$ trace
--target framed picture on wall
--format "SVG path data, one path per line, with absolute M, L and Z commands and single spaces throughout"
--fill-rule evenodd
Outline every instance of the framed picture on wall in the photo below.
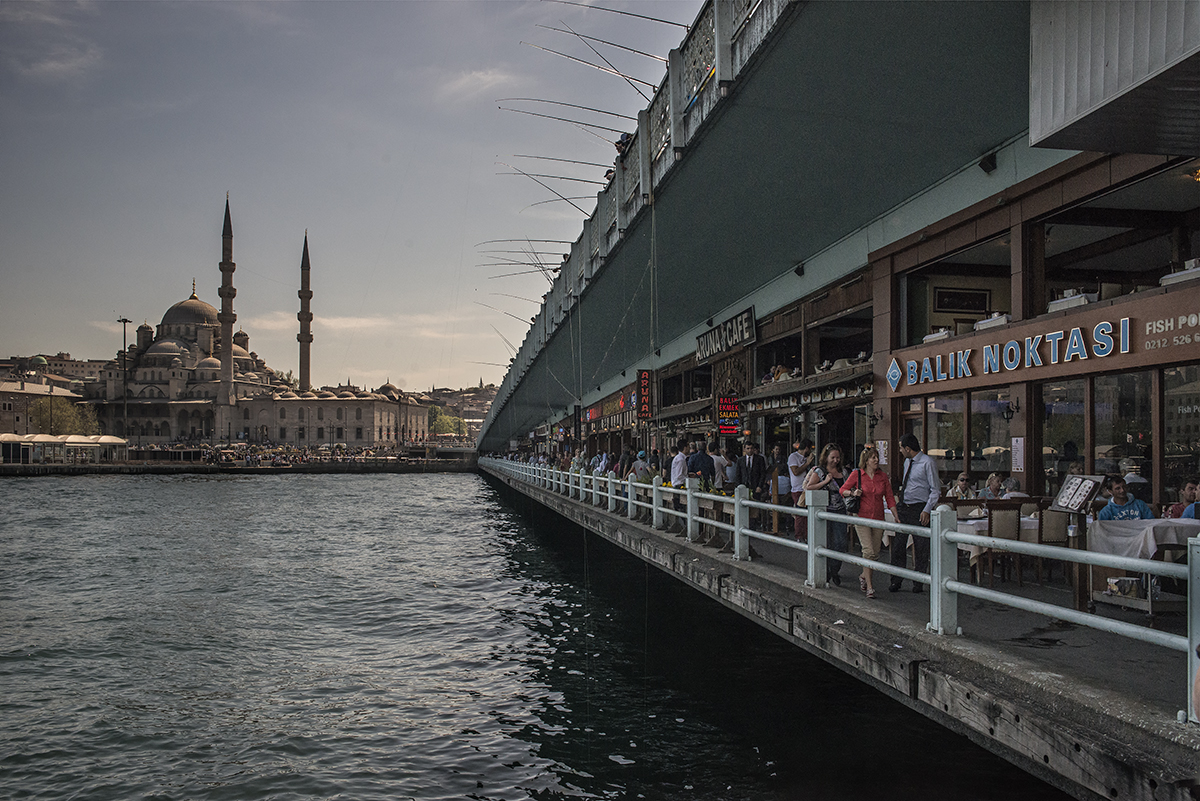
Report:
M 973 289 L 934 287 L 934 313 L 963 313 L 985 315 L 990 311 L 990 290 L 984 289 Z

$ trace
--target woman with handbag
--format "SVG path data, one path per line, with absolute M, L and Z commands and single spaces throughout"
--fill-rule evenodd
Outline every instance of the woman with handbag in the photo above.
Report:
M 829 494 L 827 511 L 839 514 L 846 514 L 845 500 L 841 493 L 841 485 L 845 477 L 843 472 L 840 446 L 830 443 L 824 447 L 818 460 L 818 466 L 809 472 L 805 485 L 805 490 L 826 490 Z M 829 547 L 833 550 L 844 552 L 848 550 L 847 524 L 842 522 L 826 521 Z M 841 561 L 832 559 L 827 559 L 827 581 L 840 587 L 841 583 L 840 575 Z
M 842 486 L 841 494 L 846 497 L 848 509 L 857 499 L 858 509 L 847 513 L 874 520 L 883 520 L 885 503 L 895 510 L 896 502 L 887 473 L 879 469 L 879 454 L 875 448 L 868 446 L 862 451 L 859 461 L 859 468 L 850 475 Z M 864 560 L 876 560 L 880 554 L 882 538 L 882 529 L 858 525 L 857 530 Z M 864 566 L 860 579 L 860 587 L 869 599 L 875 597 L 871 569 Z

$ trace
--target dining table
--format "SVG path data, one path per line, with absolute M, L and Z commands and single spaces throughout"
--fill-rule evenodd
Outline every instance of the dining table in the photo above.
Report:
M 1152 559 L 1163 545 L 1186 546 L 1188 539 L 1200 536 L 1200 521 L 1187 518 L 1167 518 L 1144 520 L 1095 520 L 1089 524 L 1087 535 L 1088 551 L 1133 558 Z

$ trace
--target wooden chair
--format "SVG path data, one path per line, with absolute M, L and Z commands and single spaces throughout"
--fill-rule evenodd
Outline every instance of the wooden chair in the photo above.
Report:
M 957 499 L 949 498 L 945 501 L 955 509 L 957 519 L 962 520 L 970 518 L 973 511 L 982 508 L 987 502 L 983 499 Z
M 1038 544 L 1068 545 L 1068 537 L 1067 530 L 1070 523 L 1071 514 L 1065 512 L 1055 511 L 1045 508 L 1040 512 L 1038 532 Z M 1043 557 L 1038 556 L 1037 561 L 1037 568 L 1038 582 L 1042 584 Z M 1049 581 L 1050 573 L 1048 564 L 1046 577 Z M 1066 563 L 1064 562 L 1064 575 L 1066 575 Z
M 1026 499 L 1013 499 L 1011 500 L 989 500 L 985 502 L 988 512 L 988 536 L 999 539 L 1020 540 L 1020 528 L 1021 508 Z M 1015 553 L 1001 552 L 1001 561 L 1002 581 L 1004 577 L 1004 562 L 1015 562 L 1019 587 L 1023 584 L 1020 558 L 1014 559 Z M 988 569 L 988 584 L 990 588 L 993 584 L 995 551 L 990 549 L 985 553 Z

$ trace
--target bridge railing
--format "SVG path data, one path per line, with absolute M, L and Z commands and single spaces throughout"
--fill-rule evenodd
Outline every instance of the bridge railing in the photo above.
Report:
M 1186 564 L 1116 556 L 1083 550 L 961 533 L 957 529 L 957 513 L 946 504 L 932 511 L 929 527 L 827 512 L 828 494 L 825 490 L 805 491 L 805 507 L 783 506 L 750 499 L 747 487 L 738 485 L 732 496 L 701 492 L 698 479 L 688 478 L 684 487 L 673 487 L 656 476 L 650 484 L 595 471 L 562 471 L 549 466 L 482 457 L 479 464 L 518 480 L 635 518 L 644 518 L 656 530 L 678 526 L 679 536 L 698 542 L 705 529 L 730 534 L 730 543 L 721 543 L 738 561 L 753 558 L 753 539 L 804 552 L 807 558 L 806 587 L 827 587 L 827 560 L 834 559 L 930 587 L 928 630 L 939 635 L 962 634 L 959 617 L 959 597 L 975 598 L 1081 625 L 1189 654 L 1185 688 L 1189 688 L 1187 719 L 1199 723 L 1190 688 L 1200 662 L 1200 538 L 1189 539 Z M 1187 581 L 1187 635 L 1174 634 L 964 582 L 958 580 L 958 545 L 1122 570 Z M 865 558 L 829 547 L 829 522 L 868 527 L 930 539 L 930 567 L 928 573 Z M 752 528 L 751 512 L 806 518 L 807 542 Z M 711 518 L 700 515 L 701 502 L 708 502 L 714 513 Z

